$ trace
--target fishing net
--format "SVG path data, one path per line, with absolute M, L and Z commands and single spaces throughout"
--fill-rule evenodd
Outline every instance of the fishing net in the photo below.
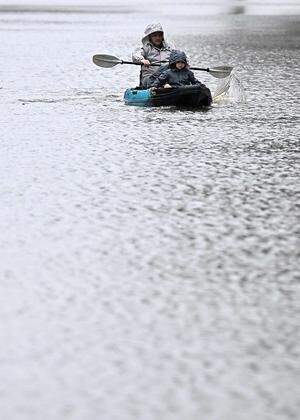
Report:
M 213 101 L 218 103 L 225 101 L 241 103 L 246 102 L 246 97 L 245 90 L 240 79 L 239 79 L 233 70 L 232 73 L 227 77 L 223 79 L 220 79 L 215 91 L 213 95 Z

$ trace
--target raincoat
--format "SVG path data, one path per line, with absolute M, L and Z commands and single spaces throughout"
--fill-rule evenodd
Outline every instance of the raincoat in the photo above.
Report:
M 144 35 L 142 39 L 142 47 L 136 48 L 132 55 L 132 61 L 136 63 L 140 63 L 144 59 L 148 60 L 152 63 L 156 63 L 167 62 L 170 56 L 171 51 L 175 49 L 175 45 L 168 43 L 163 39 L 161 47 L 157 47 L 153 45 L 150 41 L 149 36 L 150 35 L 156 32 L 162 32 L 163 34 L 163 29 L 160 23 L 148 25 L 145 30 Z M 156 76 L 152 77 L 155 73 L 159 75 L 162 70 L 155 66 L 142 66 L 141 71 L 141 85 L 144 87 L 150 87 Z
M 170 54 L 169 61 L 169 68 L 160 74 L 159 76 L 152 84 L 153 87 L 160 87 L 167 83 L 173 86 L 198 85 L 203 85 L 200 81 L 195 78 L 194 73 L 190 70 L 188 68 L 187 58 L 184 52 L 176 50 Z M 176 68 L 176 62 L 178 62 L 181 61 L 185 63 L 186 67 L 180 70 Z

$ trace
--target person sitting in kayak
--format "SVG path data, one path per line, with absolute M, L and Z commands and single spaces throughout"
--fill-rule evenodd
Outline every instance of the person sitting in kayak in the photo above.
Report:
M 157 79 L 153 82 L 152 86 L 154 89 L 159 87 L 163 87 L 168 88 L 189 85 L 199 85 L 204 86 L 200 81 L 195 78 L 194 74 L 188 67 L 188 63 L 186 55 L 183 51 L 175 50 L 171 52 L 169 60 L 169 68 L 162 72 Z
M 140 63 L 142 66 L 141 70 L 140 85 L 144 88 L 149 88 L 160 73 L 166 69 L 166 65 L 159 68 L 156 66 L 150 66 L 150 64 L 160 64 L 163 62 L 167 63 L 172 50 L 174 50 L 175 46 L 165 41 L 163 28 L 160 23 L 155 24 L 151 24 L 146 27 L 142 41 L 142 47 L 138 47 L 132 54 L 132 61 L 135 63 Z

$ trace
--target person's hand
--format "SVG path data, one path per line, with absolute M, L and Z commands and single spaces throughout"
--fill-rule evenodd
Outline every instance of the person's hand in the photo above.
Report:
M 155 87 L 150 87 L 149 89 L 150 93 L 154 96 L 156 95 L 157 88 Z
M 171 88 L 172 86 L 171 85 L 167 83 L 167 84 L 164 85 L 164 88 Z
M 142 64 L 148 67 L 149 65 L 150 67 L 150 61 L 145 59 L 142 59 L 141 62 Z

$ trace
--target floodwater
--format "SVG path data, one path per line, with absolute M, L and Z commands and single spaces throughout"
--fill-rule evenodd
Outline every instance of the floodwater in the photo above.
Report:
M 299 66 L 300 14 L 297 2 L 268 2 L 264 9 L 254 2 L 191 2 L 187 5 L 165 1 L 160 2 L 160 13 L 139 2 L 98 2 L 96 6 L 52 2 L 50 6 L 17 6 L 18 1 L 0 5 L 0 113 L 1 131 L 0 154 L 1 181 L 0 188 L 0 272 L 1 282 L 0 305 L 0 400 L 2 420 L 287 420 L 299 418 L 300 343 L 299 328 L 299 142 Z M 110 70 L 93 66 L 91 55 L 105 52 L 127 60 L 146 24 L 161 21 L 168 37 L 189 54 L 191 65 L 234 65 L 246 92 L 247 102 L 230 99 L 216 103 L 207 111 L 125 107 L 121 98 L 126 87 L 137 85 L 138 67 L 119 65 Z M 198 71 L 197 76 L 214 91 L 217 80 Z

